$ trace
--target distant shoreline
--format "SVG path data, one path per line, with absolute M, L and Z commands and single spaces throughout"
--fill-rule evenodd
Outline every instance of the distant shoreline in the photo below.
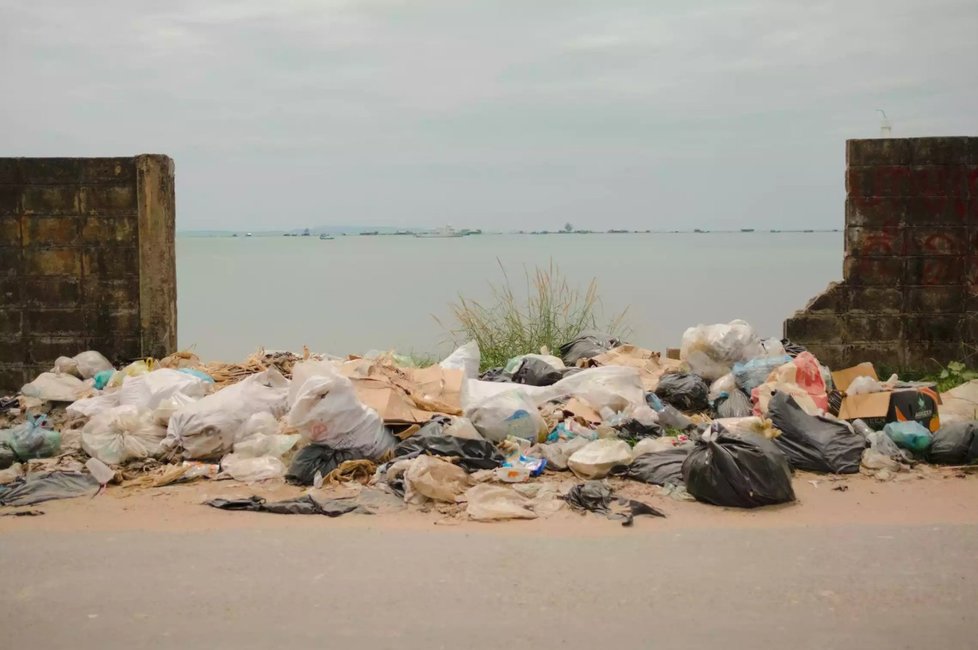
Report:
M 495 236 L 575 236 L 600 235 L 658 235 L 691 234 L 705 235 L 716 234 L 796 234 L 841 233 L 841 228 L 834 229 L 749 229 L 727 230 L 624 230 L 614 229 L 603 231 L 579 230 L 569 232 L 563 231 L 473 231 L 465 233 L 464 237 Z M 176 236 L 202 238 L 250 238 L 289 237 L 317 239 L 323 234 L 335 237 L 412 237 L 429 231 L 425 229 L 413 229 L 394 232 L 386 232 L 374 230 L 366 231 L 335 231 L 319 230 L 311 231 L 308 235 L 298 234 L 294 231 L 221 231 L 177 230 Z

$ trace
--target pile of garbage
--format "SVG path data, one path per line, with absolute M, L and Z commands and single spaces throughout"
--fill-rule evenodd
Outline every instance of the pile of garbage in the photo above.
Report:
M 975 387 L 967 385 L 943 398 L 955 407 L 941 419 L 942 398 L 931 385 L 879 379 L 871 363 L 832 372 L 805 349 L 786 340 L 760 338 L 747 322 L 689 327 L 676 360 L 593 331 L 583 334 L 556 351 L 537 350 L 480 373 L 480 351 L 474 342 L 461 346 L 439 364 L 423 367 L 390 352 L 340 358 L 317 354 L 257 353 L 241 364 L 205 364 L 188 352 L 116 367 L 95 350 L 59 360 L 14 396 L 0 399 L 0 506 L 22 506 L 110 489 L 152 488 L 198 480 L 228 480 L 258 485 L 272 480 L 310 487 L 301 498 L 269 503 L 262 497 L 210 500 L 208 505 L 221 509 L 336 516 L 351 512 L 377 512 L 380 503 L 444 512 L 478 521 L 547 517 L 562 507 L 595 512 L 630 525 L 635 515 L 665 516 L 650 504 L 617 495 L 614 488 L 629 480 L 660 487 L 659 495 L 728 507 L 750 508 L 793 502 L 793 471 L 870 475 L 885 481 L 924 462 L 966 466 L 978 459 Z M 355 499 L 323 499 L 319 489 L 335 485 L 363 486 Z

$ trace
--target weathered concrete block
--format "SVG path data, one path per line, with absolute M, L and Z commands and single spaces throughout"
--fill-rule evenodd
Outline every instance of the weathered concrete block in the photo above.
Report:
M 846 163 L 848 167 L 863 166 L 896 165 L 911 165 L 911 145 L 907 139 L 856 139 L 846 141 Z
M 954 257 L 945 256 L 941 257 L 906 257 L 905 275 L 902 284 L 909 285 L 943 285 L 960 284 L 965 281 L 968 265 L 968 256 Z
M 0 335 L 6 336 L 15 335 L 20 335 L 23 330 L 23 320 L 22 311 L 19 306 L 10 306 L 0 304 Z
M 889 257 L 905 255 L 906 248 L 905 237 L 905 230 L 901 228 L 872 229 L 851 226 L 846 228 L 845 237 L 845 251 L 847 255 L 860 258 L 871 257 Z
M 845 317 L 847 337 L 848 342 L 872 342 L 898 340 L 903 337 L 903 318 L 897 314 L 865 314 L 859 315 L 851 313 Z
M 817 342 L 827 344 L 839 344 L 844 342 L 845 334 L 845 323 L 842 317 L 830 314 L 815 314 L 799 313 L 785 322 L 785 335 L 788 339 L 805 345 L 809 342 Z
M 903 342 L 906 347 L 904 354 L 904 367 L 909 368 L 934 371 L 952 361 L 966 359 L 969 352 L 960 342 L 950 341 L 928 341 L 917 340 Z
M 828 344 L 817 342 L 809 342 L 805 344 L 807 348 L 823 365 L 827 365 L 830 368 L 845 368 L 856 364 L 859 361 L 853 361 L 850 352 L 850 346 L 841 344 Z
M 20 158 L 15 159 L 19 167 L 21 181 L 27 184 L 36 185 L 77 184 L 81 182 L 84 159 L 76 158 Z
M 0 306 L 12 306 L 20 303 L 22 293 L 21 289 L 22 281 L 15 277 L 10 277 L 0 276 Z
M 19 247 L 6 246 L 0 245 L 0 278 L 12 277 L 21 273 L 23 256 Z
M 82 212 L 89 215 L 111 215 L 116 214 L 135 215 L 137 206 L 136 201 L 136 187 L 131 185 L 113 185 L 84 187 L 81 192 L 81 200 Z
M 77 187 L 68 185 L 60 185 L 58 186 L 28 186 L 24 188 L 20 199 L 22 213 L 26 215 L 40 214 L 49 215 L 76 215 L 80 213 L 79 194 Z
M 91 277 L 85 278 L 82 284 L 82 294 L 87 305 L 99 305 L 104 304 L 124 307 L 139 306 L 139 278 L 134 275 L 125 278 L 114 280 Z
M 834 282 L 829 284 L 825 291 L 811 299 L 804 309 L 805 312 L 843 312 L 847 310 L 849 305 L 848 287 L 839 283 Z
M 883 314 L 900 313 L 903 308 L 904 296 L 901 289 L 893 287 L 871 286 L 853 286 L 848 288 L 850 299 L 850 310 L 854 312 L 867 312 Z
M 113 184 L 134 185 L 136 177 L 135 159 L 129 157 L 121 158 L 105 158 L 89 159 L 84 162 L 81 172 L 81 182 L 86 185 Z
M 78 218 L 71 216 L 52 217 L 48 216 L 25 216 L 22 221 L 22 238 L 23 246 L 70 246 L 76 244 L 79 234 L 79 222 Z
M 905 287 L 905 313 L 918 313 L 926 315 L 951 312 L 958 313 L 963 312 L 964 300 L 964 294 L 963 287 L 959 285 L 949 286 Z
M 28 307 L 52 308 L 63 307 L 79 307 L 82 301 L 81 288 L 81 282 L 78 278 L 72 277 L 67 278 L 54 276 L 56 277 L 29 277 L 23 280 L 24 302 Z
M 79 308 L 46 308 L 44 309 L 32 309 L 27 316 L 27 325 L 32 334 L 69 335 L 81 335 L 86 332 L 87 326 L 84 312 Z
M 960 256 L 969 252 L 969 232 L 967 228 L 947 225 L 942 228 L 936 227 L 919 227 L 906 229 L 906 255 L 947 256 Z
M 22 192 L 22 187 L 18 185 L 0 185 L 0 215 L 13 216 L 19 215 L 21 211 L 20 204 L 20 200 Z
M 25 364 L 33 364 L 43 369 L 51 369 L 53 360 L 60 356 L 73 356 L 84 350 L 84 346 L 80 345 L 80 339 L 78 335 L 63 335 L 41 334 L 31 332 L 27 339 L 26 350 L 27 354 Z M 33 371 L 27 371 L 34 375 L 37 375 Z
M 909 341 L 950 341 L 955 342 L 960 341 L 964 330 L 964 318 L 962 313 L 937 313 L 935 314 L 913 314 L 905 316 L 905 339 Z
M 878 166 L 874 167 L 851 167 L 846 170 L 847 192 L 850 197 L 904 197 L 910 195 L 911 181 L 911 169 L 906 166 Z
M 847 230 L 853 227 L 860 227 L 883 230 L 902 227 L 911 220 L 908 214 L 908 199 L 904 197 L 861 197 L 853 196 L 846 199 L 845 208 Z
M 20 219 L 15 216 L 0 216 L 0 246 L 21 246 L 21 234 Z
M 905 368 L 905 350 L 902 341 L 894 340 L 890 341 L 859 342 L 847 345 L 850 364 L 854 364 L 868 361 L 876 366 L 877 370 L 882 372 Z
M 0 386 L 18 388 L 26 383 L 22 367 L 22 364 L 8 363 L 0 363 Z M 0 352 L 0 358 L 4 358 L 2 352 Z
M 118 216 L 114 217 L 98 216 L 89 216 L 84 219 L 84 224 L 82 228 L 82 238 L 86 244 L 97 244 L 104 243 L 110 245 L 120 244 L 135 245 L 138 237 L 138 224 L 135 216 Z
M 101 246 L 96 249 L 87 249 L 82 252 L 84 275 L 96 276 L 102 279 L 121 279 L 139 275 L 139 252 L 134 248 L 122 246 Z
M 899 257 L 877 258 L 865 258 L 850 256 L 844 260 L 843 272 L 845 281 L 850 284 L 858 286 L 899 286 L 904 274 L 904 259 Z
M 81 257 L 76 249 L 46 249 L 30 251 L 25 257 L 24 262 L 25 273 L 31 275 L 45 276 L 54 275 L 63 275 L 76 276 L 81 273 Z
M 949 165 L 966 164 L 978 150 L 978 138 L 954 137 L 927 137 L 925 138 L 911 138 L 907 140 L 911 148 L 911 164 L 918 165 Z
M 909 190 L 909 196 L 926 197 L 968 197 L 965 169 L 959 166 L 949 165 L 911 166 L 911 180 Z

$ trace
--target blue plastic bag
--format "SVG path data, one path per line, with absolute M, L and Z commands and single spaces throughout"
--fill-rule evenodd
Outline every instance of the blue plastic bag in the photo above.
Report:
M 885 425 L 883 431 L 898 446 L 916 453 L 920 453 L 925 451 L 930 447 L 932 440 L 932 435 L 928 429 L 916 421 L 906 421 L 904 422 L 890 422 Z
M 759 357 L 746 362 L 739 362 L 733 365 L 733 373 L 738 387 L 748 393 L 765 382 L 772 371 L 791 361 L 791 357 L 786 355 L 771 357 Z
M 53 429 L 50 421 L 44 414 L 34 416 L 30 416 L 26 422 L 0 433 L 0 437 L 13 451 L 19 460 L 23 461 L 36 458 L 52 457 L 60 450 L 61 438 L 60 432 Z
M 187 374 L 191 375 L 200 379 L 208 383 L 214 384 L 214 379 L 208 374 L 200 370 L 192 368 L 181 368 L 177 371 Z
M 114 370 L 104 370 L 95 374 L 94 379 L 94 387 L 98 390 L 103 390 L 109 382 L 116 371 Z

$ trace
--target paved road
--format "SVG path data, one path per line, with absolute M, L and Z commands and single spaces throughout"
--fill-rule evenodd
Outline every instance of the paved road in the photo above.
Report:
M 316 529 L 249 529 L 186 533 L 130 532 L 15 532 L 0 536 L 0 625 L 8 648 L 280 648 L 599 648 L 785 648 L 790 650 L 845 648 L 975 648 L 978 642 L 973 620 L 978 599 L 978 526 L 782 528 L 656 531 L 655 521 L 641 521 L 629 531 L 609 522 L 608 534 L 582 537 L 524 534 L 511 529 L 404 531 L 370 527 L 337 529 L 326 520 Z

